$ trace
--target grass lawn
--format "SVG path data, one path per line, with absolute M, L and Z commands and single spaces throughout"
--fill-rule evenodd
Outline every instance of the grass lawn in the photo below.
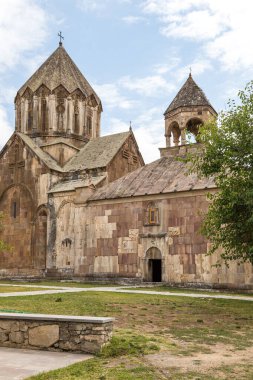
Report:
M 36 380 L 132 380 L 158 380 L 162 379 L 183 380 L 193 379 L 205 380 L 232 379 L 253 380 L 253 367 L 252 363 L 253 351 L 253 305 L 251 301 L 199 298 L 200 299 L 172 296 L 89 292 L 83 293 L 66 293 L 51 295 L 20 297 L 13 297 L 0 299 L 0 309 L 13 309 L 25 312 L 103 316 L 111 316 L 116 318 L 113 341 L 96 358 L 61 369 L 30 378 Z
M 46 280 L 30 281 L 32 282 L 26 281 L 22 281 L 0 280 L 0 284 L 13 285 L 17 284 L 18 285 L 23 285 L 30 286 L 28 285 L 39 286 L 53 286 L 54 288 L 59 287 L 68 287 L 85 288 L 106 287 L 112 287 L 114 286 L 119 287 L 122 285 L 107 284 L 89 283 L 85 283 L 70 281 L 58 281 L 54 280 L 50 281 L 51 280 Z
M 7 286 L 9 285 L 3 286 L 1 284 L 0 289 L 0 294 L 3 293 L 19 292 L 30 291 L 36 291 L 47 290 L 49 289 L 43 288 L 32 287 L 26 286 Z
M 226 290 L 205 289 L 187 288 L 181 288 L 173 287 L 165 285 L 160 285 L 162 286 L 150 286 L 130 287 L 127 289 L 133 290 L 140 291 L 138 290 L 145 291 L 152 291 L 163 292 L 178 293 L 197 294 L 218 295 L 222 295 L 243 296 L 241 297 L 249 296 L 253 297 L 253 291 L 249 291 L 241 292 L 238 291 L 230 292 Z

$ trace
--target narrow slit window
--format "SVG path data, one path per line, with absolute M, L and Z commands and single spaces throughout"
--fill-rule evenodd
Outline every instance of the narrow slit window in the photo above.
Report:
M 88 116 L 87 119 L 87 131 L 88 135 L 91 135 L 92 133 L 92 120 L 90 116 Z
M 47 129 L 47 106 L 46 99 L 42 99 L 42 106 L 41 104 L 42 112 L 42 130 L 44 133 Z
M 15 200 L 12 204 L 12 216 L 13 218 L 17 218 L 17 203 Z

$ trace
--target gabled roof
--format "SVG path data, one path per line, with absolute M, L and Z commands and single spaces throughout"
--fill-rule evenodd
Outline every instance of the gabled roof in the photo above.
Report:
M 213 177 L 201 179 L 195 174 L 188 175 L 188 167 L 186 163 L 178 160 L 174 157 L 164 157 L 136 170 L 97 190 L 89 199 L 91 201 L 98 200 L 122 198 L 150 195 L 171 193 L 178 192 L 216 188 L 216 187 Z
M 63 46 L 59 46 L 43 64 L 39 68 L 27 81 L 23 86 L 19 89 L 18 94 L 22 96 L 28 86 L 34 93 L 43 83 L 51 92 L 60 85 L 62 85 L 70 93 L 78 89 L 82 91 L 85 96 L 89 96 L 94 95 L 95 98 L 98 104 L 102 103 L 99 98 L 93 89 L 66 51 Z
M 48 192 L 49 193 L 67 192 L 74 191 L 75 189 L 87 187 L 92 186 L 97 186 L 100 182 L 106 178 L 106 176 L 99 176 L 95 177 L 90 177 L 88 178 L 75 180 L 65 181 L 60 182 L 54 185 Z
M 208 106 L 212 108 L 214 110 L 215 114 L 216 112 L 205 95 L 203 91 L 196 83 L 193 79 L 191 74 L 190 73 L 188 78 L 166 110 L 164 114 L 165 115 L 170 112 L 180 107 L 204 106 Z
M 64 170 L 67 171 L 83 169 L 89 169 L 106 167 L 117 153 L 121 147 L 130 135 L 131 133 L 130 131 L 101 137 L 89 141 L 64 167 Z
M 49 169 L 55 170 L 59 172 L 63 172 L 64 171 L 62 167 L 58 165 L 56 161 L 49 155 L 42 150 L 28 135 L 22 133 L 16 132 L 16 133 L 24 142 L 36 155 Z
M 79 151 L 80 151 L 80 148 L 78 148 L 72 144 L 71 145 L 68 141 L 67 143 L 64 138 L 60 138 L 60 137 L 55 140 L 49 143 L 46 143 L 42 145 L 39 146 L 42 147 L 46 147 L 53 146 L 57 145 L 62 144 L 74 149 L 74 150 Z
M 50 155 L 45 152 L 36 144 L 34 140 L 27 135 L 16 131 L 13 136 L 16 134 L 35 154 L 49 169 L 63 173 L 67 173 L 73 171 L 86 170 L 105 167 L 109 164 L 132 133 L 131 131 L 126 132 L 110 135 L 97 138 L 88 142 L 82 149 L 77 151 L 73 158 L 68 161 L 64 167 L 61 167 Z M 62 139 L 60 143 L 63 143 Z

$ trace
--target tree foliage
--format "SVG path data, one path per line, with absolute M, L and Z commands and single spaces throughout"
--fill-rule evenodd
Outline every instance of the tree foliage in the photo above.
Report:
M 201 127 L 198 137 L 198 141 L 203 144 L 203 154 L 195 155 L 189 155 L 187 159 L 192 163 L 191 172 L 197 172 L 200 177 L 207 177 L 214 176 L 219 191 L 208 196 L 212 201 L 202 224 L 201 232 L 212 242 L 212 247 L 209 251 L 210 255 L 222 246 L 222 252 L 221 256 L 227 264 L 230 260 L 247 261 L 253 263 L 253 81 L 246 86 L 245 91 L 240 91 L 238 95 L 240 100 L 239 106 L 233 101 L 228 102 L 228 110 L 221 112 L 218 118 L 212 120 Z

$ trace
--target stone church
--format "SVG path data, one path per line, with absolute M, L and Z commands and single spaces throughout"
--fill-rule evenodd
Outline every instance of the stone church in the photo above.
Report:
M 249 264 L 214 267 L 218 256 L 207 256 L 209 243 L 199 232 L 201 213 L 208 209 L 207 193 L 217 191 L 213 179 L 199 179 L 195 174 L 187 175 L 187 165 L 176 157 L 186 154 L 187 149 L 197 150 L 194 145 L 189 148 L 186 137 L 187 133 L 197 136 L 198 126 L 217 114 L 205 95 L 190 75 L 165 112 L 165 129 L 166 147 L 160 149 L 160 159 L 145 165 L 132 130 L 107 136 L 100 136 L 100 118 L 102 110 L 101 100 L 61 44 L 54 52 L 19 90 L 15 98 L 15 131 L 0 153 L 0 210 L 4 215 L 4 220 L 0 233 L 0 238 L 12 245 L 11 252 L 0 252 L 0 277 L 42 277 L 116 280 L 164 282 L 175 284 L 190 284 L 222 287 L 253 288 L 253 266 Z

